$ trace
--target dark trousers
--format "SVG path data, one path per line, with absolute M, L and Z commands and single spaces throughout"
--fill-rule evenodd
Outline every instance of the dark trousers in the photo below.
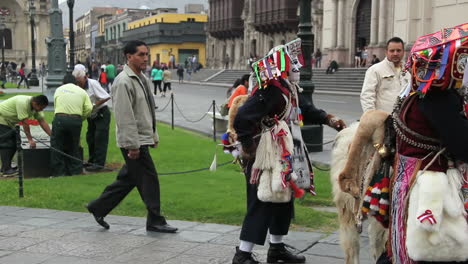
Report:
M 19 88 L 21 83 L 22 83 L 24 79 L 26 86 L 27 87 L 29 88 L 29 84 L 27 79 L 26 76 L 22 75 L 20 75 L 20 82 L 19 80 L 18 85 L 17 87 Z
M 51 147 L 57 149 L 78 159 L 82 159 L 79 154 L 80 138 L 82 123 L 82 119 L 78 117 L 55 115 L 54 119 L 52 123 Z M 82 161 L 69 158 L 56 151 L 52 150 L 51 153 L 51 162 L 52 176 L 60 176 L 81 174 L 83 165 Z
M 254 161 L 248 161 L 245 171 L 245 175 L 247 184 L 247 212 L 243 222 L 242 229 L 240 235 L 240 240 L 251 242 L 262 246 L 265 242 L 268 229 L 271 235 L 287 235 L 291 220 L 294 214 L 294 204 L 293 199 L 287 203 L 279 203 L 263 202 L 258 199 L 257 194 L 257 185 L 249 183 L 252 165 Z
M 15 153 L 16 153 L 16 134 L 14 129 L 8 126 L 0 124 L 0 153 L 2 165 L 1 167 L 1 171 L 4 172 L 11 169 L 11 162 Z
M 154 94 L 156 95 L 157 93 L 157 91 L 158 89 L 161 94 L 162 90 L 161 85 L 162 81 L 160 80 L 153 80 L 154 90 Z
M 106 187 L 101 195 L 95 200 L 91 201 L 88 205 L 89 210 L 98 216 L 105 216 L 111 212 L 127 195 L 131 191 L 136 187 L 148 211 L 147 220 L 147 225 L 161 225 L 166 224 L 166 219 L 160 214 L 160 189 L 158 177 L 155 167 L 147 145 L 140 147 L 140 157 L 135 160 L 129 159 L 127 155 L 128 151 L 125 149 L 120 149 L 125 160 L 125 164 L 120 170 L 115 181 Z
M 167 90 L 168 88 L 168 90 L 172 90 L 171 87 L 171 83 L 169 82 L 164 82 L 164 86 L 163 90 L 164 94 Z
M 86 140 L 88 145 L 89 155 L 88 163 L 93 163 L 102 167 L 105 165 L 108 147 L 109 133 L 109 127 L 111 116 L 110 112 L 107 105 L 99 110 L 95 118 L 88 118 L 88 128 L 86 136 Z

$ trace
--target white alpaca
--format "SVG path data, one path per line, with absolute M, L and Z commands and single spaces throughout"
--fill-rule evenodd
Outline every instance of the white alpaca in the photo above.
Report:
M 334 201 L 338 210 L 339 221 L 340 225 L 340 244 L 345 254 L 345 264 L 359 264 L 359 250 L 360 246 L 359 239 L 361 224 L 357 216 L 362 204 L 362 196 L 361 184 L 366 187 L 366 175 L 372 175 L 380 164 L 381 158 L 376 152 L 373 143 L 383 143 L 383 124 L 388 114 L 381 111 L 369 111 L 362 116 L 360 123 L 354 123 L 349 127 L 338 133 L 336 137 L 332 152 L 332 160 L 330 176 L 333 188 Z M 385 250 L 385 245 L 389 231 L 385 228 L 371 216 L 369 222 L 368 230 L 371 250 L 371 254 L 376 260 Z

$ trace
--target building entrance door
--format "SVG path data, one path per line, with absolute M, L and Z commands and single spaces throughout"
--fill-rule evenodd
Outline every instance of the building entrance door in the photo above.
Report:
M 196 55 L 197 59 L 198 62 L 199 58 L 199 53 L 198 49 L 179 49 L 178 52 L 178 63 L 184 65 L 187 58 L 191 59 L 192 55 Z M 188 64 L 190 65 L 190 61 Z M 205 66 L 204 64 L 203 66 Z
M 370 34 L 371 14 L 371 10 L 372 0 L 360 0 L 357 10 L 356 17 L 356 22 L 355 48 L 362 48 L 368 45 L 370 40 Z

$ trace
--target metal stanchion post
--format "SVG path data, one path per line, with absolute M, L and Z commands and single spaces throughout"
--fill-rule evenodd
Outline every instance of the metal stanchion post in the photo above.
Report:
M 214 99 L 213 101 L 213 106 L 212 104 L 213 112 L 213 139 L 215 143 L 216 141 L 216 115 L 215 117 L 216 111 L 216 104 Z
M 20 126 L 16 126 L 16 133 L 17 153 L 18 178 L 19 190 L 19 198 L 23 198 L 24 197 L 23 188 L 23 167 L 22 154 L 23 156 L 21 142 Z
M 174 130 L 174 95 L 175 94 L 171 93 L 171 122 L 172 130 Z

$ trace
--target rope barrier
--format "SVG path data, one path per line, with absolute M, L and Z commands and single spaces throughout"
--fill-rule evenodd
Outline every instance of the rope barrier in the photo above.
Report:
M 334 142 L 334 140 L 331 140 L 324 143 L 318 144 L 306 144 L 309 146 L 323 146 Z
M 57 152 L 62 155 L 69 158 L 80 162 L 83 163 L 84 161 L 76 157 L 70 155 L 49 145 L 43 141 L 34 137 L 32 138 L 36 140 L 36 141 L 48 147 L 53 151 Z M 210 169 L 210 167 L 206 167 L 206 168 L 195 169 L 191 170 L 172 172 L 162 173 L 158 173 L 158 175 L 170 175 L 183 174 L 188 173 L 197 172 Z M 107 171 L 112 172 L 120 170 L 121 169 L 116 169 L 110 168 L 103 166 L 97 164 L 89 163 L 90 165 L 98 167 L 104 169 L 109 170 Z M 232 163 L 232 161 L 228 161 L 218 164 L 217 163 L 217 167 L 221 167 L 226 165 Z
M 321 171 L 330 171 L 330 168 L 327 169 L 323 168 L 322 168 L 318 166 L 314 163 L 312 163 L 312 166 L 317 169 Z
M 175 100 L 174 99 L 174 103 L 176 107 L 176 108 L 181 115 L 187 122 L 194 123 L 198 122 L 205 118 L 208 114 L 208 112 L 212 109 L 212 105 L 210 105 L 210 106 L 203 116 L 200 118 L 196 120 L 191 120 L 189 119 L 183 114 Z
M 170 97 L 169 99 L 164 107 L 160 110 L 156 110 L 156 112 L 163 112 L 169 105 L 171 101 Z

